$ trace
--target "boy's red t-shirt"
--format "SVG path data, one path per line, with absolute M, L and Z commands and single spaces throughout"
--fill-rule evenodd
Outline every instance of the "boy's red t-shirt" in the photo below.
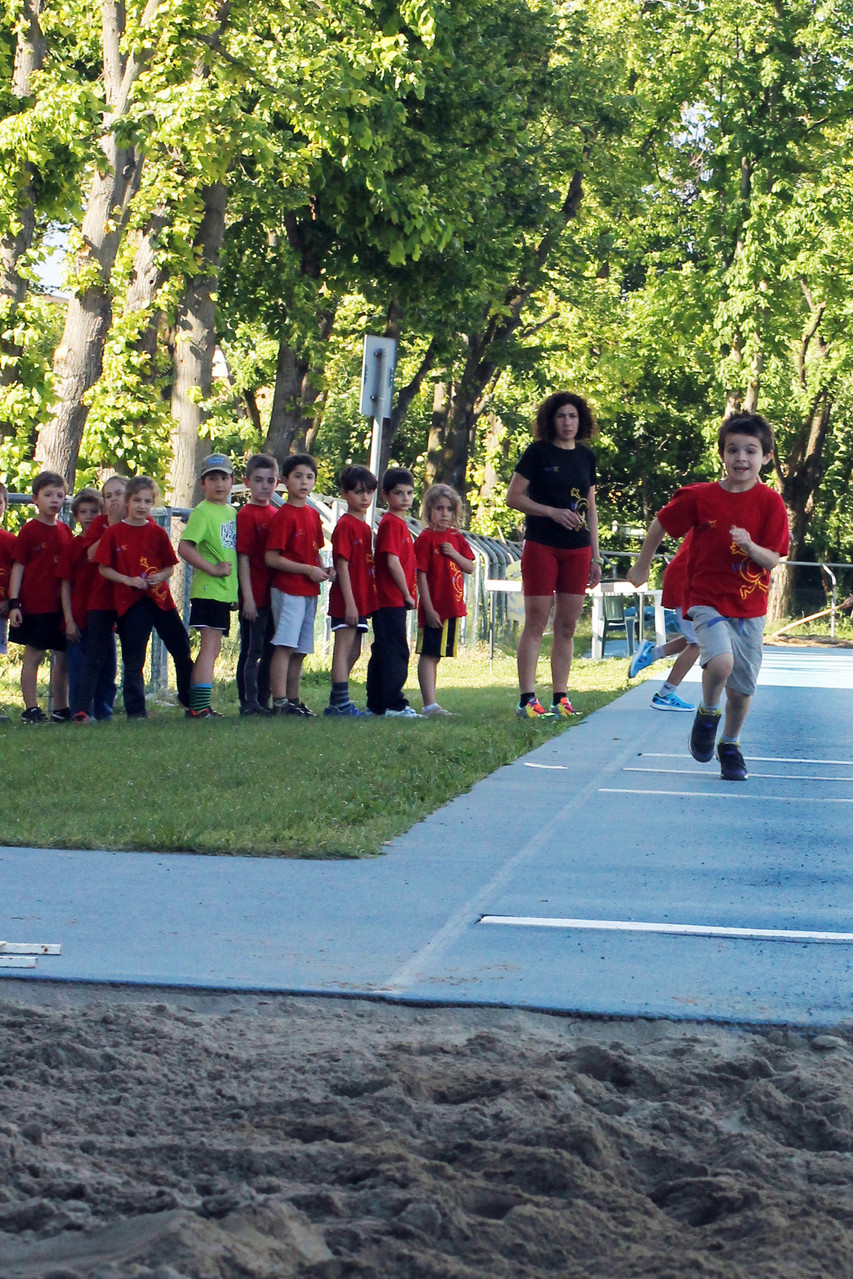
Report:
M 358 519 L 347 512 L 340 517 L 333 531 L 331 540 L 333 560 L 336 568 L 338 558 L 346 559 L 354 600 L 359 616 L 368 617 L 377 609 L 375 569 L 370 528 L 366 521 Z M 342 590 L 336 580 L 330 588 L 328 612 L 330 617 L 344 617 L 346 611 Z
M 319 553 L 324 543 L 321 520 L 316 509 L 308 505 L 300 507 L 287 503 L 278 509 L 270 523 L 266 549 L 280 554 L 291 561 L 306 565 L 317 565 Z M 287 594 L 306 597 L 320 595 L 320 583 L 312 581 L 307 575 L 271 569 L 270 585 Z
M 94 558 L 95 563 L 111 567 L 116 571 L 130 577 L 157 572 L 178 562 L 173 546 L 165 529 L 150 520 L 141 526 L 131 525 L 123 520 L 106 529 L 100 539 Z M 176 608 L 166 580 L 145 591 L 113 582 L 113 606 L 120 617 L 144 595 L 150 598 L 164 611 Z
M 744 492 L 729 492 L 717 482 L 689 486 L 678 491 L 657 517 L 668 534 L 678 538 L 693 529 L 687 569 L 687 583 L 682 609 L 703 605 L 715 608 L 722 616 L 737 618 L 760 617 L 766 615 L 770 572 L 754 563 L 730 536 L 732 526 L 746 529 L 756 544 L 782 555 L 788 552 L 789 533 L 786 509 L 780 495 L 760 482 Z
M 73 536 L 69 527 L 61 521 L 52 526 L 35 519 L 30 519 L 21 529 L 16 539 L 13 554 L 13 561 L 23 565 L 24 571 L 19 597 L 24 615 L 46 614 L 61 611 L 60 582 L 58 575 L 59 560 L 63 549 L 71 541 Z
M 14 555 L 14 550 L 16 539 L 14 534 L 4 529 L 0 529 L 0 602 L 7 600 L 9 581 Z
M 102 577 L 95 566 L 96 575 L 91 588 L 88 606 L 90 610 L 114 611 L 114 602 L 113 583 Z M 95 519 L 84 536 L 87 550 L 99 541 L 106 529 L 110 527 L 108 517 L 104 514 L 99 514 Z M 89 562 L 95 563 L 94 559 Z
M 450 543 L 454 549 L 465 558 L 473 561 L 474 555 L 464 536 L 456 529 L 449 529 L 441 532 L 428 527 L 420 533 L 414 544 L 414 548 L 417 570 L 425 573 L 433 606 L 443 623 L 449 619 L 467 616 L 464 598 L 464 576 L 457 564 L 442 552 L 440 548 L 442 543 Z M 427 625 L 422 602 L 418 600 L 418 623 L 421 628 Z
M 403 596 L 390 574 L 387 558 L 390 554 L 397 556 L 401 563 L 409 593 L 413 599 L 417 597 L 416 565 L 414 550 L 414 540 L 405 520 L 389 510 L 382 517 L 377 531 L 374 550 L 377 602 L 379 608 L 396 607 L 405 607 Z
M 71 582 L 71 605 L 74 622 L 81 631 L 86 629 L 91 590 L 96 581 L 101 580 L 98 565 L 88 560 L 88 545 L 87 534 L 81 533 L 74 537 L 70 543 L 64 547 L 59 560 L 58 573 L 60 580 Z
M 277 511 L 271 504 L 263 505 L 246 503 L 238 510 L 236 518 L 236 548 L 238 555 L 242 554 L 248 556 L 251 587 L 256 607 L 268 607 L 270 602 L 270 579 L 271 571 L 266 565 L 264 556 L 267 548 L 267 541 L 270 524 Z

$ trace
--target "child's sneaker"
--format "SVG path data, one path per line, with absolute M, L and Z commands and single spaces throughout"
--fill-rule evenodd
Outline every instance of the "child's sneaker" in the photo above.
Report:
M 221 713 L 216 711 L 209 706 L 197 711 L 191 710 L 185 710 L 185 718 L 200 720 L 207 720 L 219 718 L 225 718 Z
M 656 692 L 651 701 L 651 706 L 656 709 L 664 711 L 683 711 L 692 712 L 696 709 L 694 704 L 688 703 L 673 693 L 664 694 L 660 692 Z
M 22 723 L 26 725 L 35 725 L 48 723 L 50 718 L 42 711 L 40 707 L 35 707 L 26 709 L 22 712 L 21 719 Z
M 50 722 L 55 723 L 67 723 L 71 721 L 71 711 L 69 707 L 62 708 L 52 711 L 50 715 Z
M 552 703 L 550 710 L 550 715 L 555 718 L 571 718 L 580 714 L 572 705 L 566 696 L 562 696 L 558 702 Z
M 288 714 L 304 717 L 315 717 L 315 713 L 308 708 L 302 701 L 298 700 L 288 699 Z
M 439 718 L 444 717 L 450 717 L 453 713 L 440 706 L 437 702 L 423 708 L 423 716 L 429 718 L 435 717 Z
M 340 706 L 334 706 L 330 705 L 325 708 L 323 714 L 329 717 L 353 717 L 364 718 L 369 717 L 368 712 L 360 710 L 354 703 L 350 702 Z
M 650 640 L 643 640 L 631 659 L 629 664 L 628 675 L 629 679 L 634 679 L 643 670 L 654 663 L 655 659 L 652 655 L 655 645 Z
M 551 712 L 545 710 L 545 709 L 536 697 L 532 701 L 528 701 L 524 703 L 519 703 L 516 709 L 516 717 L 535 720 L 553 717 Z
M 270 709 L 265 707 L 258 703 L 248 703 L 240 708 L 240 716 L 247 716 L 268 717 L 273 713 Z
M 743 756 L 737 744 L 732 742 L 721 742 L 717 746 L 717 756 L 721 766 L 721 779 L 729 781 L 745 781 L 749 777 Z
M 89 724 L 93 722 L 90 716 L 84 711 L 79 711 L 73 715 L 71 721 L 74 724 L 82 725 Z
M 710 712 L 699 709 L 696 713 L 688 744 L 691 755 L 699 762 L 708 762 L 713 758 L 716 735 L 721 717 L 721 711 Z
M 407 706 L 400 710 L 385 709 L 384 717 L 412 719 L 421 717 L 411 706 Z

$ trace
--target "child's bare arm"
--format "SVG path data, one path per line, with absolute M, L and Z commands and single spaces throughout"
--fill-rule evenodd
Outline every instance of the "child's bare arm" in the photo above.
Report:
M 268 567 L 284 572 L 305 575 L 312 581 L 319 583 L 329 579 L 330 573 L 322 564 L 309 565 L 288 559 L 277 551 L 267 550 L 265 554 L 265 561 Z
M 415 601 L 409 591 L 404 570 L 399 557 L 391 553 L 387 553 L 387 564 L 389 572 L 395 584 L 400 591 L 407 606 L 411 608 L 415 608 Z
M 758 545 L 752 541 L 747 530 L 733 525 L 730 532 L 732 539 L 748 556 L 754 562 L 764 569 L 771 570 L 777 565 L 782 557 L 779 553 Z
M 73 643 L 79 643 L 81 635 L 73 616 L 71 598 L 71 581 L 63 578 L 60 585 L 60 595 L 65 624 L 66 638 Z
M 174 566 L 170 565 L 162 569 L 147 574 L 146 578 L 148 585 L 156 585 L 168 580 L 173 574 Z
M 213 563 L 204 558 L 197 549 L 195 543 L 182 538 L 178 546 L 178 555 L 194 569 L 208 574 L 214 577 L 229 577 L 232 572 L 232 565 L 230 561 L 220 561 Z
M 8 597 L 10 602 L 18 599 L 24 573 L 24 565 L 14 561 L 10 573 Z M 21 626 L 22 612 L 20 606 L 15 607 L 10 604 L 9 613 L 9 621 L 11 626 Z
M 649 572 L 654 555 L 665 535 L 665 529 L 656 516 L 650 525 L 641 549 L 636 561 L 628 570 L 625 575 L 626 579 L 636 587 L 642 586 L 648 579 Z
M 101 576 L 112 582 L 129 587 L 133 589 L 146 590 L 149 584 L 149 579 L 141 576 L 132 577 L 122 574 L 111 566 L 100 564 L 99 569 Z
M 422 605 L 427 626 L 431 628 L 441 628 L 442 622 L 432 603 L 428 585 L 427 573 L 419 569 L 417 574 L 419 597 Z
M 474 561 L 466 557 L 460 552 L 454 548 L 450 542 L 445 542 L 440 544 L 439 548 L 444 555 L 452 560 L 460 569 L 464 573 L 468 574 L 472 572 L 474 567 Z M 419 590 L 420 588 L 420 577 L 419 579 Z
M 242 603 L 241 613 L 246 621 L 256 621 L 258 614 L 257 605 L 253 594 L 251 582 L 250 561 L 249 556 L 244 553 L 238 553 L 238 577 Z
M 357 627 L 359 616 L 352 589 L 348 560 L 342 556 L 337 556 L 336 563 L 337 581 L 343 597 L 345 610 L 344 619 L 348 627 Z

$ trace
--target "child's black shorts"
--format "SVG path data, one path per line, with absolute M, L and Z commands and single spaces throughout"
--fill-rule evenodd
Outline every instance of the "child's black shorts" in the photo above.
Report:
M 344 617 L 329 616 L 329 620 L 330 628 L 332 632 L 343 629 L 348 629 L 348 624 Z M 359 615 L 357 625 L 354 629 L 365 632 L 368 630 L 368 617 Z
M 189 625 L 193 628 L 202 629 L 216 629 L 222 631 L 224 636 L 229 635 L 230 629 L 231 611 L 237 606 L 225 601 L 198 599 L 191 600 Z
M 416 652 L 433 658 L 452 657 L 457 656 L 458 640 L 458 619 L 454 617 L 446 620 L 441 628 L 426 627 L 418 629 Z
M 48 613 L 24 614 L 20 627 L 9 627 L 9 641 L 43 651 L 65 652 L 66 648 L 66 638 L 62 623 L 62 613 L 58 611 Z

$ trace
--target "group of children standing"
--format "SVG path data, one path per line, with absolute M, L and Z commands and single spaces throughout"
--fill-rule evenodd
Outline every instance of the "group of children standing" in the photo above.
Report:
M 387 505 L 374 541 L 367 521 L 379 482 L 366 466 L 347 466 L 339 489 L 347 508 L 332 533 L 332 567 L 320 558 L 324 540 L 319 514 L 308 502 L 317 478 L 316 462 L 306 453 L 289 456 L 281 469 L 288 500 L 276 510 L 271 501 L 280 478 L 275 458 L 257 453 L 245 464 L 248 499 L 236 513 L 230 502 L 235 473 L 227 455 L 211 454 L 199 468 L 203 499 L 192 511 L 175 554 L 168 533 L 150 517 L 159 492 L 150 477 L 111 477 L 100 492 L 86 487 L 72 500 L 71 513 L 81 528 L 76 538 L 60 517 L 67 495 L 61 475 L 43 471 L 32 484 L 36 514 L 16 536 L 0 529 L 0 620 L 8 617 L 10 641 L 22 645 L 23 723 L 110 720 L 116 691 L 116 630 L 122 648 L 124 711 L 133 719 L 146 717 L 143 670 L 152 629 L 160 636 L 174 662 L 178 699 L 189 719 L 221 718 L 210 704 L 215 666 L 234 611 L 239 609 L 240 643 L 237 680 L 241 716 L 314 716 L 299 696 L 303 658 L 313 651 L 316 608 L 322 582 L 330 582 L 329 614 L 334 643 L 328 716 L 420 718 L 404 696 L 409 662 L 407 611 L 418 608 L 418 673 L 425 717 L 448 715 L 436 700 L 436 674 L 440 658 L 457 654 L 459 619 L 465 617 L 464 575 L 471 572 L 475 557 L 458 527 L 461 501 L 453 489 L 440 483 L 426 491 L 422 513 L 427 526 L 415 540 L 405 519 L 415 497 L 412 473 L 395 467 L 384 474 L 380 490 Z M 179 557 L 192 567 L 189 626 L 200 633 L 199 652 L 193 662 L 188 636 L 168 585 Z M 373 640 L 367 674 L 367 710 L 359 709 L 350 698 L 349 677 L 371 620 Z M 51 674 L 52 713 L 48 716 L 37 704 L 37 672 L 48 651 L 54 656 Z M 0 484 L 0 517 L 8 499 Z

